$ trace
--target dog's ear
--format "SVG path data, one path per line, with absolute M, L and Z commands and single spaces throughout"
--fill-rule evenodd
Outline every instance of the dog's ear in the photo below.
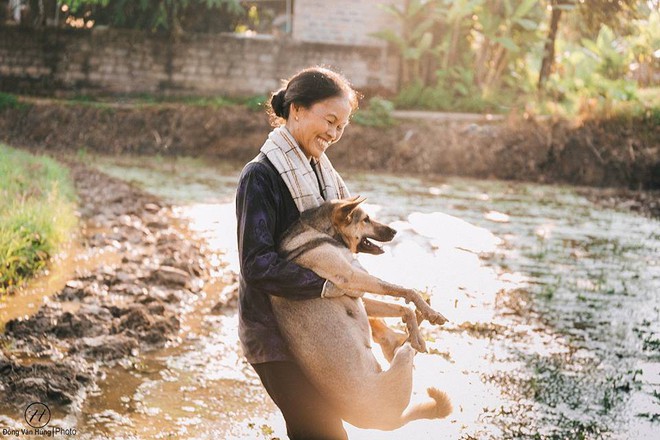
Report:
M 359 205 L 367 199 L 358 195 L 349 199 L 341 200 L 335 211 L 335 218 L 341 222 L 350 223 L 352 220 L 352 214 Z

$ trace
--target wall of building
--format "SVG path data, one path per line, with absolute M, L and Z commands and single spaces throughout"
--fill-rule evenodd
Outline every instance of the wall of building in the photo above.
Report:
M 384 48 L 303 42 L 274 38 L 269 36 L 241 37 L 232 34 L 224 35 L 186 34 L 174 41 L 141 32 L 109 29 L 79 30 L 28 30 L 12 27 L 0 27 L 0 90 L 27 93 L 56 94 L 60 93 L 115 94 L 162 93 L 172 95 L 218 95 L 233 96 L 263 94 L 278 88 L 282 79 L 287 78 L 300 69 L 311 65 L 322 64 L 343 72 L 358 89 L 395 89 L 398 69 L 396 58 Z
M 349 45 L 358 45 L 378 47 L 385 47 L 384 41 L 370 35 L 384 29 L 393 28 L 397 25 L 394 17 L 383 9 L 381 5 L 393 4 L 399 6 L 404 2 L 400 0 L 334 0 L 330 3 L 326 0 L 296 0 L 294 4 L 293 19 L 293 38 L 298 41 L 313 42 L 322 42 Z

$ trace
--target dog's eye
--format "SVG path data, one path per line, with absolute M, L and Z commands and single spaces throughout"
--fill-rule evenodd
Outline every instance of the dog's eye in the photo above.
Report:
M 370 218 L 368 216 L 363 220 L 367 223 L 370 223 Z

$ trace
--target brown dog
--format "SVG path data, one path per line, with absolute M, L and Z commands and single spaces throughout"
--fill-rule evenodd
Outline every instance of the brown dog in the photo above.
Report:
M 309 378 L 338 408 L 343 419 L 358 427 L 388 430 L 395 429 L 412 420 L 423 418 L 439 418 L 447 416 L 451 411 L 451 404 L 446 394 L 434 388 L 427 390 L 432 399 L 424 403 L 408 407 L 412 390 L 413 347 L 420 351 L 425 351 L 424 341 L 419 332 L 415 313 L 407 307 L 360 297 L 362 292 L 367 292 L 404 298 L 415 305 L 421 317 L 435 324 L 442 324 L 447 321 L 441 314 L 431 309 L 418 292 L 383 281 L 369 274 L 357 264 L 353 256 L 357 252 L 380 254 L 383 250 L 370 240 L 390 241 L 397 232 L 387 226 L 374 221 L 358 206 L 364 199 L 357 197 L 351 199 L 326 202 L 322 206 L 303 212 L 300 218 L 285 234 L 279 250 L 286 258 L 312 270 L 333 283 L 323 299 L 295 301 L 273 296 L 271 302 L 281 330 L 292 352 Z M 389 347 L 390 368 L 384 372 L 372 354 L 368 315 L 375 317 L 397 316 L 403 319 L 408 329 L 410 343 L 405 343 L 395 350 L 395 346 L 402 341 L 385 328 L 374 328 L 374 334 Z

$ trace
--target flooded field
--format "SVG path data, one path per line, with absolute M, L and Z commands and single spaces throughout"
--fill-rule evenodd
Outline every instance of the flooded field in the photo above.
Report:
M 351 192 L 368 197 L 365 209 L 400 232 L 382 256 L 360 256 L 367 270 L 389 281 L 428 291 L 433 306 L 451 320 L 442 328 L 422 325 L 430 353 L 416 355 L 413 400 L 424 398 L 427 386 L 434 386 L 450 393 L 455 412 L 443 421 L 416 421 L 392 433 L 346 427 L 351 439 L 654 439 L 660 428 L 660 222 L 633 214 L 599 208 L 567 187 L 459 179 L 428 181 L 416 177 L 343 173 Z M 237 317 L 234 308 L 212 314 L 213 305 L 233 286 L 237 269 L 233 196 L 240 169 L 222 164 L 190 159 L 125 159 L 93 158 L 98 169 L 127 180 L 174 204 L 178 213 L 204 241 L 213 260 L 215 281 L 206 287 L 185 317 L 178 345 L 141 355 L 106 371 L 79 412 L 61 415 L 63 423 L 76 426 L 82 438 L 286 438 L 284 424 L 250 367 L 243 361 L 237 341 Z

